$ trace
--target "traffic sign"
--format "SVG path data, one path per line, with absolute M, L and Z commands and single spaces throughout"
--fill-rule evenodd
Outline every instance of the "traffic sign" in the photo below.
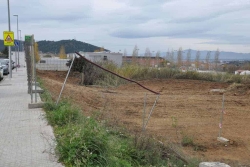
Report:
M 25 41 L 27 45 L 31 45 L 31 35 L 25 35 Z
M 19 42 L 15 40 L 14 42 L 15 46 L 19 46 Z
M 14 46 L 14 32 L 10 31 L 4 31 L 3 33 L 4 45 L 7 46 Z

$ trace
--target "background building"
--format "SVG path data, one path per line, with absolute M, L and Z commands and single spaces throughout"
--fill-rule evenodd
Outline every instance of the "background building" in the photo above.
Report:
M 110 62 L 114 62 L 113 63 L 120 67 L 122 66 L 122 55 L 121 53 L 117 53 L 103 52 L 78 52 L 82 55 L 89 60 L 93 62 L 112 61 Z

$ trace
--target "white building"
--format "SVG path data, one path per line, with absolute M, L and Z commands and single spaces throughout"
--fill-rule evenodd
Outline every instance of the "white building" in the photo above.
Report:
M 236 72 L 235 70 L 235 75 L 238 75 L 236 74 L 241 75 L 250 75 L 250 71 L 248 70 L 237 70 Z
M 122 66 L 122 53 L 118 53 L 102 52 L 78 52 L 82 55 L 89 60 L 93 62 L 112 61 L 110 62 L 112 62 L 118 66 Z

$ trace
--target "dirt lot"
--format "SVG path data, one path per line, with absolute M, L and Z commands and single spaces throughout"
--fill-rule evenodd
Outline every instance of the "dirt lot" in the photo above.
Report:
M 226 162 L 233 166 L 250 165 L 250 92 L 249 85 L 232 85 L 225 83 L 220 83 L 192 80 L 170 80 L 163 80 L 141 81 L 140 83 L 153 90 L 161 92 L 161 94 L 147 126 L 147 132 L 153 135 L 159 140 L 165 143 L 172 142 L 179 146 L 184 136 L 192 139 L 195 146 L 181 147 L 183 153 L 189 157 L 198 157 L 204 160 Z M 105 88 L 80 86 L 78 78 L 79 74 L 71 74 L 68 80 L 63 93 L 63 98 L 69 98 L 75 103 L 79 104 L 86 115 L 90 115 L 95 111 L 99 111 L 107 119 L 115 121 L 120 125 L 124 126 L 133 132 L 140 132 L 142 128 L 142 121 L 145 92 L 147 95 L 147 116 L 157 96 L 131 83 L 114 88 Z M 45 85 L 51 92 L 54 97 L 58 96 L 66 74 L 65 72 L 40 72 L 37 73 L 44 81 Z M 222 107 L 222 93 L 218 92 L 211 92 L 211 89 L 226 89 L 225 98 L 225 113 L 223 123 L 222 136 L 232 141 L 227 145 L 223 144 L 217 141 L 219 130 L 219 124 Z

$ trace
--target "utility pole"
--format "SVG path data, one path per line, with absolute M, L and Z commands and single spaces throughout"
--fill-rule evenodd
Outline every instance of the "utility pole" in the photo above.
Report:
M 8 50 L 9 62 L 9 78 L 12 78 L 12 64 L 11 59 L 12 61 L 11 56 L 11 46 L 8 46 Z M 11 31 L 10 22 L 10 9 L 9 0 L 7 0 L 8 10 L 8 27 L 9 31 Z
M 18 22 L 18 15 L 12 15 L 17 17 L 17 34 L 18 46 L 17 45 L 18 51 L 18 67 L 20 67 L 19 60 L 19 47 L 20 43 L 19 39 L 19 35 Z
M 22 41 L 21 30 L 19 30 L 20 32 L 20 39 L 19 37 L 20 41 L 19 39 L 20 44 L 19 48 L 21 49 L 18 51 L 23 51 L 22 46 Z

